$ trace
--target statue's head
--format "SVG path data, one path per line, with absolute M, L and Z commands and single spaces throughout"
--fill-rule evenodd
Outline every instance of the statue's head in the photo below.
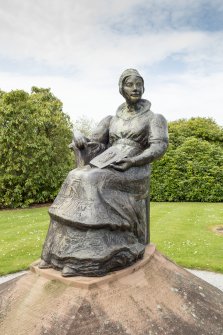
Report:
M 121 75 L 119 81 L 119 90 L 121 94 L 126 99 L 127 103 L 134 104 L 138 102 L 141 98 L 143 93 L 144 93 L 144 81 L 142 77 L 137 70 L 133 69 L 126 69 Z

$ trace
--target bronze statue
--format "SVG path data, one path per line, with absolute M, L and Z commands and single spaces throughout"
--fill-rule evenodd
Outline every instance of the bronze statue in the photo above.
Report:
M 168 145 L 168 138 L 167 123 L 163 115 L 155 114 L 150 110 L 151 103 L 141 98 L 144 91 L 144 79 L 134 68 L 123 71 L 119 81 L 119 89 L 126 101 L 119 107 L 115 116 L 108 116 L 101 121 L 89 139 L 79 133 L 75 133 L 72 145 L 77 157 L 78 167 L 70 172 L 64 182 L 58 195 L 49 210 L 51 222 L 43 249 L 41 262 L 38 267 L 43 268 L 52 267 L 62 271 L 62 276 L 74 276 L 78 275 L 91 276 L 99 276 L 104 275 L 111 271 L 127 267 L 143 257 L 145 246 L 147 242 L 147 228 L 146 201 L 148 195 L 150 172 L 150 163 L 164 154 Z

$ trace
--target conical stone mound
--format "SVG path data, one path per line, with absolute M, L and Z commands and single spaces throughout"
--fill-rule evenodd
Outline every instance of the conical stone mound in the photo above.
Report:
M 44 276 L 31 272 L 19 278 L 4 284 L 0 285 L 0 334 L 9 335 L 41 335 L 45 334 L 56 335 L 136 335 L 163 335 L 167 334 L 184 335 L 223 335 L 223 293 L 217 289 L 173 263 L 158 252 L 153 252 L 149 246 L 143 260 L 136 265 L 98 279 L 92 278 L 88 281 L 83 277 L 71 278 L 66 281 L 52 280 L 52 271 Z

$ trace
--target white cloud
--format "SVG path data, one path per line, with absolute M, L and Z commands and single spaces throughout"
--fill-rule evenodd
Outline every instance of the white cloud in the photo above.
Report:
M 169 121 L 181 118 L 187 118 L 201 116 L 214 118 L 219 124 L 223 125 L 222 110 L 223 99 L 222 96 L 222 90 L 223 74 L 214 74 L 210 76 L 194 76 L 190 74 L 167 77 L 149 77 L 147 73 L 144 77 L 146 89 L 144 97 L 152 102 L 152 111 L 163 114 Z M 56 77 L 35 77 L 13 76 L 9 74 L 0 73 L 0 77 L 3 79 L 4 85 L 3 89 L 8 90 L 20 88 L 30 91 L 30 86 L 51 87 L 53 93 L 64 102 L 64 111 L 70 115 L 73 120 L 79 119 L 82 115 L 97 121 L 108 115 L 114 115 L 118 106 L 123 100 L 118 91 L 118 78 L 120 73 L 114 73 L 112 79 L 108 82 L 106 87 L 95 87 L 92 83 L 84 82 L 76 82 L 70 78 Z
M 210 59 L 210 44 L 218 48 L 223 43 L 214 44 L 216 34 L 207 34 L 198 31 L 194 32 L 187 29 L 183 31 L 174 30 L 170 27 L 157 33 L 163 20 L 171 14 L 170 22 L 178 20 L 174 17 L 191 16 L 189 11 L 196 11 L 202 2 L 201 0 L 196 2 L 190 1 L 174 1 L 170 3 L 166 1 L 158 1 L 160 8 L 155 1 L 125 0 L 119 1 L 115 0 L 111 1 L 97 0 L 93 1 L 85 0 L 80 2 L 68 0 L 62 1 L 58 0 L 34 1 L 26 0 L 20 1 L 10 0 L 1 5 L 0 16 L 0 30 L 1 54 L 7 57 L 22 59 L 32 59 L 48 63 L 52 66 L 72 66 L 86 72 L 94 67 L 98 68 L 108 67 L 109 62 L 116 66 L 125 67 L 128 62 L 139 66 L 161 60 L 171 53 L 184 51 L 190 54 L 185 60 L 191 60 L 192 54 L 197 55 L 202 49 L 202 54 Z M 112 29 L 112 25 L 120 19 L 123 26 L 131 24 L 131 19 L 136 24 L 141 25 L 140 13 L 133 9 L 138 5 L 145 8 L 144 15 L 148 21 L 140 35 L 134 34 L 120 34 Z M 152 21 L 153 29 L 147 29 Z M 222 47 L 217 54 L 222 54 Z
M 84 0 L 80 1 L 66 0 L 22 0 L 10 0 L 1 3 L 0 14 L 0 57 L 24 63 L 28 60 L 46 70 L 44 75 L 34 75 L 35 71 L 27 71 L 26 67 L 22 66 L 7 72 L 0 70 L 0 87 L 5 90 L 20 88 L 30 90 L 31 86 L 51 87 L 54 94 L 63 101 L 65 111 L 75 118 L 83 114 L 98 120 L 104 116 L 114 113 L 122 98 L 119 94 L 117 84 L 120 73 L 126 68 L 131 67 L 138 68 L 145 77 L 146 86 L 150 88 L 144 97 L 152 100 L 154 112 L 162 113 L 171 120 L 181 117 L 199 116 L 207 116 L 214 117 L 219 123 L 223 123 L 220 111 L 223 100 L 220 90 L 223 78 L 223 64 L 222 60 L 223 46 L 223 31 L 208 32 L 190 28 L 190 21 L 196 26 L 196 17 L 203 6 L 217 7 L 219 12 L 223 10 L 223 3 L 219 0 L 215 0 L 210 3 L 205 0 L 164 0 L 160 1 L 130 0 Z M 176 54 L 185 67 L 183 72 L 171 70 L 163 75 L 161 69 L 150 75 L 148 68 L 155 66 L 159 69 L 159 63 L 171 56 Z M 63 68 L 74 73 L 69 77 L 61 74 Z M 51 77 L 47 70 L 47 63 L 55 74 Z
M 174 76 L 168 79 L 163 78 L 159 78 L 156 84 L 151 87 L 151 96 L 154 111 L 161 113 L 169 120 L 175 120 L 181 118 L 200 117 L 210 117 L 214 119 L 223 126 L 222 109 L 223 100 L 222 95 L 222 91 L 223 73 L 219 74 L 215 74 L 208 76 L 196 76 L 189 74 L 178 76 Z

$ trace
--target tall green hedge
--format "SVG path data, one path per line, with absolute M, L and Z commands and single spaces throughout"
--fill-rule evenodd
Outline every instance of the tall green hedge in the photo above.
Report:
M 164 157 L 160 160 L 153 163 L 153 168 L 151 182 L 151 199 L 154 201 L 191 201 L 214 202 L 219 202 L 223 201 L 223 128 L 216 124 L 212 119 L 206 118 L 193 118 L 189 120 L 180 120 L 169 123 L 169 128 L 170 142 L 168 150 Z
M 68 146 L 72 138 L 72 126 L 68 116 L 62 110 L 62 103 L 47 89 L 33 87 L 30 94 L 21 90 L 17 90 L 7 93 L 0 90 L 0 208 L 11 207 L 23 207 L 35 203 L 43 203 L 54 199 L 68 171 L 73 168 L 74 160 Z M 193 118 L 189 120 L 180 120 L 169 123 L 170 144 L 167 152 L 162 159 L 153 163 L 153 169 L 151 181 L 151 201 L 201 201 L 218 202 L 223 201 L 223 128 L 216 124 L 212 119 L 204 118 Z
M 30 95 L 22 90 L 17 90 L 6 93 L 0 90 L 0 200 L 0 208 L 9 207 L 16 207 L 27 206 L 33 203 L 42 203 L 53 200 L 67 172 L 72 168 L 73 162 L 72 156 L 68 146 L 72 138 L 72 127 L 68 116 L 62 110 L 62 103 L 47 89 L 33 87 Z

